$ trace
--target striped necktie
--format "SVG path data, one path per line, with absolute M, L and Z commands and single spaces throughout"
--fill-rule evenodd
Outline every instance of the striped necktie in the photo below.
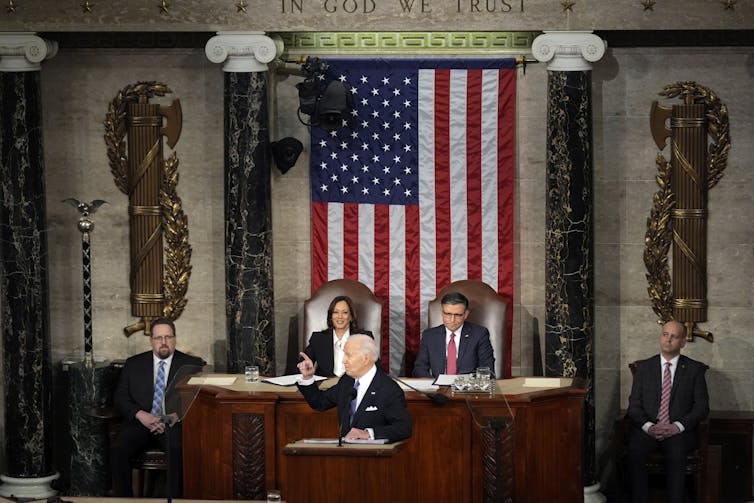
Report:
M 156 378 L 152 406 L 151 413 L 155 415 L 160 415 L 162 414 L 165 385 L 165 361 L 162 359 L 159 363 L 159 367 Z
M 671 364 L 670 362 L 666 362 L 662 385 L 661 399 L 658 418 L 658 422 L 666 424 L 669 423 L 669 404 L 672 387 Z

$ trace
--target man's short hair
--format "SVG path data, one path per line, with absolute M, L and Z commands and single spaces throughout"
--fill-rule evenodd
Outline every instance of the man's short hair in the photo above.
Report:
M 373 338 L 365 334 L 355 334 L 349 336 L 349 340 L 358 343 L 359 353 L 368 356 L 374 364 L 379 358 L 379 353 L 376 342 Z
M 469 302 L 466 296 L 459 292 L 449 292 L 442 297 L 441 302 L 442 305 L 457 305 L 462 304 L 466 310 L 468 310 Z
M 173 336 L 177 335 L 176 329 L 173 320 L 165 317 L 158 317 L 151 320 L 151 324 L 150 325 L 152 329 L 158 325 L 167 325 L 171 328 Z

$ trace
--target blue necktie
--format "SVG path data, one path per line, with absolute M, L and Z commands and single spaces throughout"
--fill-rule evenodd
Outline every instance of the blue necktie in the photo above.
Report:
M 357 405 L 358 390 L 359 386 L 359 382 L 357 379 L 354 383 L 354 397 L 351 402 L 350 407 L 350 425 L 354 424 L 353 423 L 353 418 L 356 411 Z
M 156 378 L 152 406 L 151 413 L 155 415 L 161 415 L 164 395 L 165 381 L 165 361 L 161 360 L 159 363 L 159 367 Z

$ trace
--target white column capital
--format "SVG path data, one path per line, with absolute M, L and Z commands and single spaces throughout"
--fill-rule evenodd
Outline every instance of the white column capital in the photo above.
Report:
M 43 60 L 52 58 L 57 54 L 58 46 L 57 42 L 41 38 L 33 32 L 0 32 L 0 72 L 16 72 L 39 71 Z
M 532 45 L 532 53 L 539 62 L 548 62 L 547 69 L 553 71 L 583 71 L 592 69 L 592 63 L 599 61 L 603 56 L 607 47 L 607 42 L 596 35 L 591 31 L 547 31 L 535 39 Z
M 268 70 L 267 64 L 275 59 L 279 55 L 283 53 L 282 41 L 277 41 L 261 32 L 217 32 L 216 36 L 212 37 L 205 46 L 205 54 L 212 63 L 223 63 L 223 72 L 263 72 Z

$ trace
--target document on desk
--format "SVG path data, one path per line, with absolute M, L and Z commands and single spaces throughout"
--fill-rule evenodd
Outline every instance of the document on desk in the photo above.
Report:
M 384 444 L 388 443 L 388 439 L 347 439 L 347 438 L 343 441 L 348 444 L 374 444 L 372 445 L 380 444 Z
M 435 379 L 434 384 L 438 386 L 452 386 L 455 381 L 456 375 L 441 374 Z
M 205 377 L 191 377 L 188 382 L 189 385 L 206 385 L 225 386 L 229 386 L 234 384 L 237 378 L 236 376 L 209 376 Z
M 276 377 L 270 377 L 262 379 L 262 382 L 283 386 L 291 386 L 296 385 L 297 381 L 301 376 L 301 374 L 293 374 Z M 322 381 L 328 379 L 325 377 L 315 375 L 314 378 L 315 382 L 318 381 Z
M 433 379 L 410 378 L 412 379 L 405 379 L 405 382 L 398 382 L 399 386 L 405 391 L 413 389 L 411 387 L 421 390 L 428 391 L 438 391 L 438 386 L 434 384 Z
M 304 438 L 306 439 L 302 439 L 303 443 L 314 444 L 338 444 L 338 439 L 336 438 Z

